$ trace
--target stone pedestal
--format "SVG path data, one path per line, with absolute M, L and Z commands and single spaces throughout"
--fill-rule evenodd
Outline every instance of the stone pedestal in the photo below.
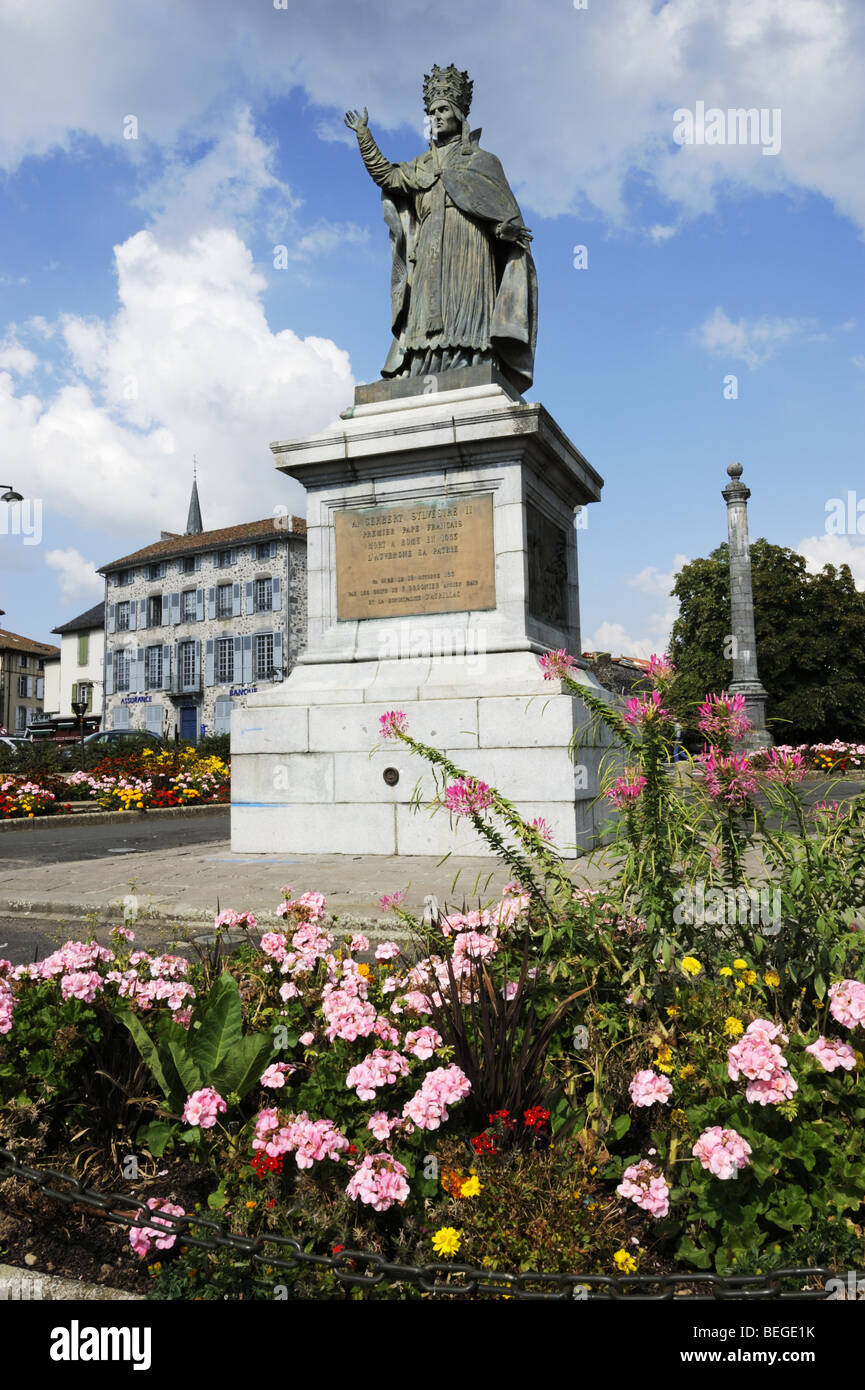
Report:
M 588 722 L 584 704 L 542 676 L 537 657 L 552 647 L 580 652 L 575 510 L 599 499 L 602 481 L 541 405 L 524 403 L 489 367 L 439 377 L 358 388 L 356 405 L 319 435 L 271 445 L 278 467 L 304 484 L 308 494 L 309 645 L 287 681 L 255 696 L 232 716 L 232 848 L 244 852 L 411 854 L 490 852 L 471 827 L 414 806 L 436 795 L 430 766 L 398 742 L 380 743 L 379 715 L 394 708 L 405 711 L 411 735 L 442 750 L 466 772 L 497 787 L 527 819 L 544 817 L 564 853 L 589 848 L 596 825 L 597 768 L 610 740 L 599 732 L 596 744 L 571 756 L 570 744 Z M 602 698 L 607 694 L 588 671 L 579 668 L 578 679 Z

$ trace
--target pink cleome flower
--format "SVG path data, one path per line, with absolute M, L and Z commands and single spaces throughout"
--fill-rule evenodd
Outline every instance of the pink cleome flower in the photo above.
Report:
M 650 656 L 649 677 L 655 684 L 670 681 L 675 674 L 676 669 L 668 654 L 664 654 L 660 657 L 654 653 Z
M 549 843 L 553 841 L 553 833 L 552 828 L 548 822 L 543 817 L 539 817 L 532 820 L 531 824 L 531 828 L 535 830 L 544 842 Z
M 545 680 L 565 678 L 576 664 L 576 659 L 567 653 L 565 649 L 558 649 L 547 653 L 539 658 L 539 663 Z
M 405 901 L 406 895 L 403 890 L 396 890 L 391 894 L 385 894 L 379 899 L 381 911 L 388 911 L 399 906 Z
M 408 719 L 406 714 L 402 711 L 397 710 L 388 712 L 379 717 L 380 731 L 380 736 L 385 739 L 395 738 L 407 732 Z
M 641 697 L 634 696 L 629 698 L 626 703 L 626 711 L 623 717 L 626 724 L 634 726 L 644 726 L 654 721 L 665 722 L 672 722 L 672 715 L 661 704 L 661 693 L 656 689 Z
M 748 1166 L 751 1147 L 735 1130 L 714 1126 L 703 1131 L 692 1149 L 693 1156 L 699 1160 L 703 1167 L 722 1180 L 734 1179 L 740 1170 Z
M 702 759 L 705 769 L 705 788 L 714 799 L 727 801 L 732 806 L 744 806 L 749 796 L 757 792 L 757 785 L 747 755 L 724 755 L 713 747 Z
M 461 778 L 446 787 L 444 795 L 444 804 L 448 810 L 455 814 L 468 816 L 479 813 L 492 805 L 493 799 L 490 787 L 485 783 L 472 778 Z
M 744 695 L 738 693 L 731 695 L 723 693 L 707 695 L 700 707 L 700 717 L 698 721 L 698 728 L 710 741 L 717 742 L 740 741 L 752 726 L 751 721 L 745 713 L 746 703 Z
M 612 788 L 606 791 L 605 795 L 616 809 L 627 811 L 635 806 L 646 784 L 646 778 L 640 774 L 631 778 L 624 776 L 619 776 Z
M 657 1103 L 666 1104 L 672 1092 L 672 1085 L 667 1077 L 658 1075 L 654 1071 L 647 1069 L 636 1073 L 629 1086 L 629 1091 L 634 1105 L 640 1107 L 647 1107 Z
M 802 754 L 797 752 L 786 752 L 774 747 L 767 750 L 765 757 L 764 772 L 767 780 L 773 781 L 786 785 L 791 785 L 801 781 L 805 775 L 807 769 Z

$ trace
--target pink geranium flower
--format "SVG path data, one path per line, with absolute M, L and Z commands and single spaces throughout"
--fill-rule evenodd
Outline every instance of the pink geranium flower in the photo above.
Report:
M 657 1103 L 666 1104 L 672 1092 L 672 1085 L 667 1077 L 656 1074 L 653 1070 L 648 1069 L 637 1072 L 629 1085 L 629 1091 L 634 1105 L 640 1107 L 647 1107 Z
M 704 1168 L 723 1180 L 735 1178 L 740 1170 L 749 1165 L 749 1156 L 752 1151 L 750 1146 L 734 1129 L 725 1129 L 720 1126 L 714 1126 L 703 1131 L 692 1149 L 693 1156 L 698 1158 Z
M 816 1058 L 827 1072 L 831 1072 L 840 1067 L 849 1071 L 854 1069 L 856 1065 L 856 1057 L 854 1049 L 848 1044 L 844 1043 L 838 1039 L 830 1039 L 820 1036 L 815 1042 L 807 1046 L 804 1050 Z

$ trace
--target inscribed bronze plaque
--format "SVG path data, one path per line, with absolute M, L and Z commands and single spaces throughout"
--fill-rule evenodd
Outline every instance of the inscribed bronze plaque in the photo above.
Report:
M 403 504 L 386 504 L 362 509 L 344 508 L 335 513 L 337 592 L 337 615 L 339 620 L 393 617 L 496 608 L 495 592 L 492 495 L 458 499 L 446 498 Z

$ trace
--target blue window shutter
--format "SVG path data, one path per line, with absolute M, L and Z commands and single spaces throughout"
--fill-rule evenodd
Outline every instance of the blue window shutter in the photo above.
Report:
M 145 674 L 144 666 L 145 664 L 145 649 L 142 647 L 137 647 L 135 655 L 135 692 L 144 692 Z
M 128 623 L 130 632 L 136 630 L 137 624 L 137 614 L 138 608 L 137 601 L 133 599 L 128 604 Z
M 161 625 L 168 625 L 170 620 L 170 596 L 164 593 L 161 597 L 162 610 L 161 613 Z
M 170 595 L 171 609 L 171 618 L 172 624 L 177 624 L 180 620 L 180 592 L 174 592 Z
M 282 650 L 283 640 L 281 631 L 276 631 L 273 637 L 273 664 L 276 672 L 282 673 Z M 273 679 L 280 679 L 279 674 Z
M 202 558 L 201 554 L 196 554 L 194 558 L 194 568 L 196 572 L 200 570 Z
M 214 620 L 216 616 L 216 586 L 212 586 L 208 588 L 208 616 L 209 620 Z
M 232 548 L 230 551 L 230 564 L 233 565 L 237 562 L 237 554 L 238 553 L 236 548 Z
M 114 693 L 113 656 L 113 652 L 110 648 L 105 651 L 104 668 L 104 684 L 105 694 L 109 695 Z
M 199 690 L 201 683 L 201 640 L 196 640 L 194 646 L 194 664 L 193 689 Z
M 232 616 L 241 616 L 241 585 L 238 581 L 233 584 L 232 601 Z
M 209 686 L 214 684 L 214 677 L 215 643 L 214 639 L 207 639 L 205 649 L 205 683 Z
M 242 638 L 237 635 L 234 639 L 233 668 L 233 684 L 242 684 L 243 680 L 242 665 Z
M 179 644 L 175 641 L 172 645 L 171 676 L 171 690 L 175 693 L 179 693 L 180 687 L 180 672 L 179 649 Z
M 108 604 L 108 633 L 114 633 L 115 629 L 115 612 L 116 604 Z
M 143 629 L 146 625 L 147 607 L 147 598 L 141 598 L 139 605 L 139 627 Z
M 196 621 L 203 621 L 204 617 L 204 590 L 199 588 L 196 592 Z
M 253 613 L 254 603 L 254 592 L 253 581 L 246 581 L 245 588 L 245 612 L 247 616 Z
M 161 688 L 168 691 L 171 687 L 171 677 L 172 653 L 170 644 L 163 644 L 162 649 L 162 677 Z
M 242 640 L 243 648 L 242 679 L 242 684 L 249 684 L 252 680 L 252 636 L 244 636 Z
M 281 580 L 279 576 L 274 576 L 272 580 L 272 611 L 281 611 L 282 605 L 282 591 Z

